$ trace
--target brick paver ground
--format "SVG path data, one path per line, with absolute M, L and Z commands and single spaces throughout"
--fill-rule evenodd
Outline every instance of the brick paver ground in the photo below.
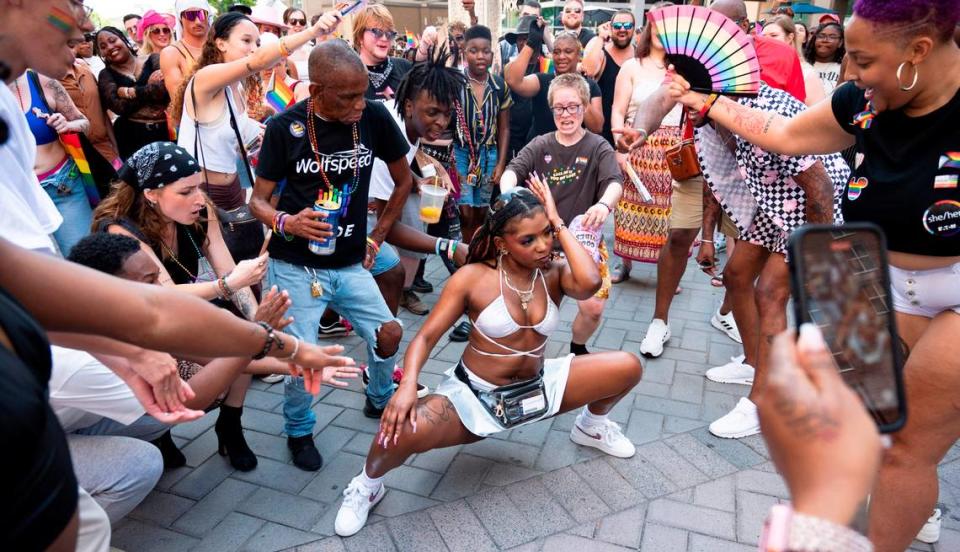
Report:
M 313 408 L 317 415 L 316 441 L 325 461 L 322 470 L 310 474 L 291 465 L 282 429 L 283 385 L 254 384 L 248 395 L 243 419 L 248 443 L 259 457 L 259 468 L 247 473 L 233 471 L 226 459 L 215 454 L 214 413 L 173 431 L 187 458 L 187 466 L 166 473 L 153 493 L 114 529 L 114 546 L 129 551 L 274 551 L 385 551 L 484 550 L 745 552 L 755 550 L 761 525 L 770 505 L 789 499 L 787 489 L 772 465 L 761 436 L 726 441 L 709 435 L 706 425 L 729 410 L 748 388 L 708 382 L 703 371 L 740 353 L 740 347 L 708 324 L 721 295 L 691 263 L 670 313 L 673 336 L 661 358 L 644 361 L 644 379 L 611 414 L 638 448 L 636 457 L 623 461 L 574 444 L 568 439 L 573 413 L 504 433 L 475 444 L 416 455 L 385 479 L 389 491 L 360 534 L 345 540 L 331 535 L 343 487 L 359 472 L 378 423 L 362 416 L 363 397 L 358 381 L 347 390 L 324 388 Z M 636 265 L 630 282 L 614 286 L 600 329 L 588 345 L 591 351 L 622 350 L 636 353 L 653 312 L 654 266 Z M 942 537 L 937 545 L 916 544 L 912 550 L 960 551 L 960 449 L 954 448 L 940 467 L 940 506 L 944 512 Z M 443 339 L 423 369 L 420 381 L 433 388 L 465 347 Z M 561 309 L 562 323 L 547 347 L 548 357 L 566 352 L 576 305 L 566 300 Z M 425 319 L 404 312 L 404 349 Z M 445 272 L 436 260 L 428 264 L 428 276 L 439 292 Z M 358 337 L 343 340 L 349 354 L 362 361 L 366 352 Z M 430 305 L 438 299 L 436 293 L 423 297 Z

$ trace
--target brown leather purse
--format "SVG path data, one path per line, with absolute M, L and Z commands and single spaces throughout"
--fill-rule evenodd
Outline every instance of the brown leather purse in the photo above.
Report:
M 683 181 L 698 176 L 702 173 L 694 143 L 693 134 L 693 129 L 686 117 L 685 110 L 680 122 L 683 129 L 683 139 L 679 144 L 665 151 L 664 155 L 669 170 L 673 179 L 677 181 Z

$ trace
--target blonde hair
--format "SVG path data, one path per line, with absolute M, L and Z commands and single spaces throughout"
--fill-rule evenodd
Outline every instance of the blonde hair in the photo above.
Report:
M 388 9 L 383 4 L 371 4 L 360 11 L 356 16 L 353 22 L 353 40 L 354 48 L 359 52 L 364 32 L 372 25 L 379 25 L 387 28 L 391 30 L 395 28 L 394 20 Z
M 549 86 L 547 96 L 548 102 L 552 108 L 555 93 L 560 89 L 571 89 L 576 91 L 581 100 L 585 110 L 589 104 L 590 98 L 589 86 L 587 82 L 579 73 L 567 73 L 555 77 Z
M 171 31 L 171 44 L 173 41 L 173 29 L 168 26 L 165 22 L 161 23 L 157 23 L 148 27 L 144 31 L 144 37 L 143 46 L 138 50 L 138 55 L 149 55 L 153 53 L 160 53 L 154 50 L 151 40 L 149 37 L 150 31 L 153 28 L 160 25 L 167 26 Z
M 769 25 L 774 24 L 780 27 L 787 36 L 793 35 L 793 45 L 802 61 L 804 59 L 803 54 L 802 44 L 800 43 L 799 36 L 796 31 L 796 26 L 792 18 L 786 15 L 782 14 L 776 16 L 767 23 Z

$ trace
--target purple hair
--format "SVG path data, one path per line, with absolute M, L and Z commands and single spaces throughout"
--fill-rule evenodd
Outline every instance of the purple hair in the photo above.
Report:
M 908 26 L 916 30 L 913 34 L 929 34 L 941 40 L 950 40 L 953 36 L 954 30 L 960 20 L 960 3 L 956 0 L 857 0 L 853 10 L 855 14 L 869 21 L 885 25 Z

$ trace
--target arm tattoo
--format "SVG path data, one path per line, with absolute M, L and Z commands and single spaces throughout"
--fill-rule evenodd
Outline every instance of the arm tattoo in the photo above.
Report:
M 417 409 L 417 417 L 428 422 L 433 425 L 440 425 L 451 421 L 456 415 L 456 411 L 449 398 L 441 395 L 429 396 L 420 400 Z
M 49 79 L 46 84 L 47 88 L 51 91 L 54 97 L 56 105 L 56 110 L 64 116 L 69 121 L 82 121 L 80 131 L 85 132 L 89 130 L 89 122 L 83 114 L 76 106 L 71 98 L 63 87 L 57 80 Z
M 756 135 L 767 134 L 771 126 L 775 119 L 779 118 L 778 113 L 769 113 L 741 105 L 735 101 L 725 98 L 721 98 L 717 102 L 714 107 L 721 106 L 732 119 L 732 124 L 728 125 L 732 131 L 743 136 L 749 140 Z
M 257 305 L 251 290 L 248 288 L 243 288 L 236 293 L 233 299 L 234 304 L 244 317 L 248 320 L 253 320 L 257 310 Z
M 821 161 L 819 160 L 804 171 L 793 178 L 803 190 L 806 197 L 806 222 L 828 224 L 833 222 L 834 186 Z

